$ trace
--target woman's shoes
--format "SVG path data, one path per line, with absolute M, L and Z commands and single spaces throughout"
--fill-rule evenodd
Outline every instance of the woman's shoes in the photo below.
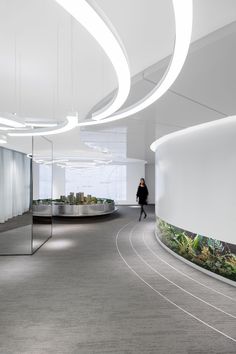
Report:
M 145 214 L 144 217 L 145 220 L 147 218 L 147 214 Z M 139 223 L 141 220 L 141 215 L 139 218 Z

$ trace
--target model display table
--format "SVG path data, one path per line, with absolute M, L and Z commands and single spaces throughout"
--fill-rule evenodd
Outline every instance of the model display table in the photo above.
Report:
M 114 202 L 112 203 L 95 204 L 81 205 L 75 205 L 63 204 L 65 205 L 55 204 L 53 206 L 53 216 L 59 216 L 74 217 L 89 216 L 93 216 L 109 214 L 113 213 L 116 210 Z
M 104 201 L 103 203 L 93 204 L 82 204 L 78 205 L 74 204 L 67 204 L 54 201 L 52 205 L 43 203 L 39 204 L 33 205 L 33 216 L 45 217 L 53 215 L 53 216 L 64 217 L 77 217 L 94 216 L 105 215 L 110 214 L 116 211 L 117 209 L 114 202 L 108 202 L 110 203 Z

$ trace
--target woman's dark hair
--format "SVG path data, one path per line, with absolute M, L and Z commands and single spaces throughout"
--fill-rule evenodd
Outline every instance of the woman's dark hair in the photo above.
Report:
M 141 186 L 141 181 L 143 181 L 144 186 L 145 184 L 145 179 L 144 178 L 140 178 L 140 184 Z

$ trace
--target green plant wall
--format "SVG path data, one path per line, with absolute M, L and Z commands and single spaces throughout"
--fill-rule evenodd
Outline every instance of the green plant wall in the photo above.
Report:
M 163 243 L 172 250 L 181 256 L 194 263 L 202 267 L 227 278 L 236 281 L 236 256 L 235 252 L 236 246 L 197 234 L 192 233 L 169 224 L 157 217 L 157 231 L 160 238 Z

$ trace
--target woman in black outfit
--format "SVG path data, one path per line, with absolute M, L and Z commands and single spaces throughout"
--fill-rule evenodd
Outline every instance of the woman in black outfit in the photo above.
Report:
M 140 222 L 141 220 L 142 213 L 144 213 L 144 218 L 148 217 L 145 211 L 143 206 L 146 205 L 147 205 L 148 191 L 148 189 L 145 183 L 144 177 L 140 179 L 140 184 L 139 184 L 136 196 L 137 199 L 141 208 L 139 220 Z

